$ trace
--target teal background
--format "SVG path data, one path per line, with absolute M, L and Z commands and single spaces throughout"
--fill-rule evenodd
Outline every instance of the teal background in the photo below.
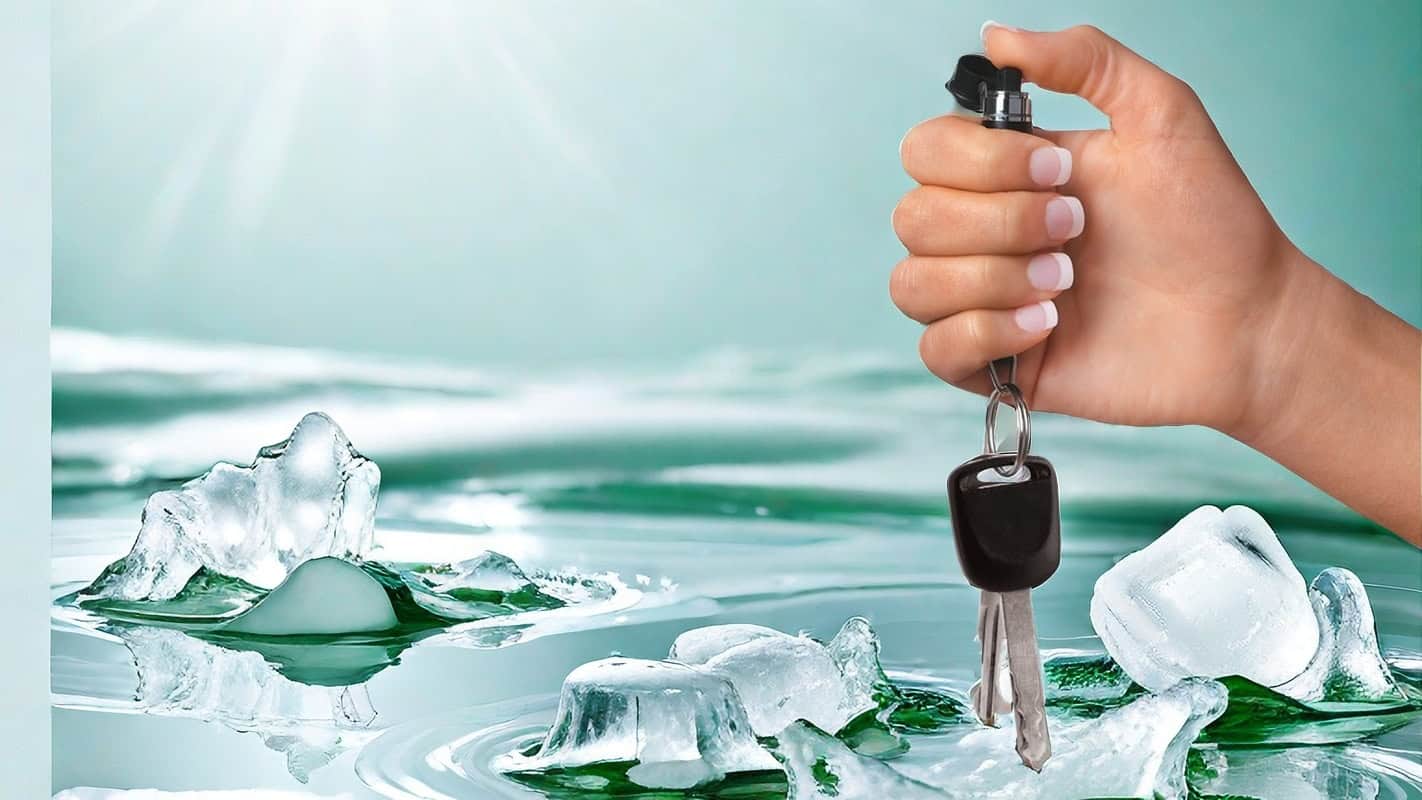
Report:
M 491 361 L 552 363 L 637 358 L 667 359 L 718 347 L 914 350 L 916 335 L 887 300 L 886 279 L 901 250 L 889 226 L 890 209 L 909 185 L 898 164 L 897 142 L 910 125 L 949 108 L 942 84 L 957 54 L 974 48 L 984 18 L 1043 29 L 1091 21 L 1193 84 L 1282 227 L 1306 252 L 1412 323 L 1422 322 L 1422 67 L 1422 6 L 1412 0 L 1355 4 L 1281 2 L 1160 4 L 1097 2 L 1056 3 L 556 2 L 365 4 L 59 2 L 54 10 L 54 321 L 64 326 Z M 1103 122 L 1084 102 L 1037 93 L 1037 120 L 1050 127 L 1094 126 Z

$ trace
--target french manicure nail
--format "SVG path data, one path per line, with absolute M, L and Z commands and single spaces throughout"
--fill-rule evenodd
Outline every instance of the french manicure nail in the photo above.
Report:
M 1072 156 L 1069 150 L 1059 147 L 1042 147 L 1033 151 L 1029 158 L 1029 170 L 1032 180 L 1041 187 L 1062 186 L 1069 180 L 1072 168 Z
M 1052 329 L 1057 325 L 1059 320 L 1057 308 L 1051 300 L 1045 300 L 1017 309 L 1014 313 L 1014 319 L 1019 328 L 1027 333 L 1035 334 Z
M 980 28 L 980 39 L 985 39 L 987 33 L 990 28 L 999 28 L 1004 30 L 1016 32 L 1021 29 L 1003 24 L 992 20 L 986 20 Z
M 1027 275 L 1030 285 L 1041 291 L 1063 291 L 1072 285 L 1074 278 L 1074 272 L 1071 258 L 1064 253 L 1057 252 L 1036 255 L 1028 261 Z
M 1074 197 L 1057 197 L 1050 200 L 1046 207 L 1046 227 L 1049 238 L 1058 241 L 1064 241 L 1080 235 L 1084 229 L 1084 209 L 1079 199 Z

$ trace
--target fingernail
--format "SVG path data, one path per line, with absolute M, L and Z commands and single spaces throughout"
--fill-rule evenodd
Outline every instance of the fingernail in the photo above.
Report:
M 1041 187 L 1062 186 L 1069 180 L 1072 168 L 1072 156 L 1069 150 L 1059 147 L 1043 147 L 1032 152 L 1029 158 L 1029 170 L 1032 180 Z
M 987 34 L 990 28 L 998 28 L 1004 30 L 1015 32 L 1021 29 L 1003 24 L 992 20 L 987 20 L 982 25 L 980 29 L 980 39 L 985 40 Z
M 1027 270 L 1028 282 L 1035 288 L 1042 291 L 1063 291 L 1072 285 L 1074 278 L 1074 272 L 1071 258 L 1064 253 L 1058 252 L 1038 255 L 1029 260 Z
M 1054 328 L 1058 322 L 1058 312 L 1054 303 L 1048 299 L 1017 309 L 1014 314 L 1015 322 L 1021 330 L 1027 333 L 1036 334 Z
M 1084 229 L 1084 209 L 1079 199 L 1074 197 L 1056 197 L 1049 201 L 1046 207 L 1046 227 L 1049 238 L 1060 242 L 1080 235 Z

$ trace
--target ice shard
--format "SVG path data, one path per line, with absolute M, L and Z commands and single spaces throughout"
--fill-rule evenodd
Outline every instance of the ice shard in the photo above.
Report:
M 732 773 L 777 769 L 776 761 L 758 744 L 735 687 L 721 676 L 680 663 L 611 657 L 577 667 L 564 681 L 554 722 L 534 754 L 509 753 L 494 760 L 494 769 L 508 773 L 574 769 L 599 764 L 626 765 L 626 778 L 643 787 L 681 789 L 712 783 Z
M 1156 541 L 1122 559 L 1096 581 L 1089 616 L 1110 655 L 1136 683 L 1157 692 L 1188 676 L 1217 677 L 1238 675 L 1265 686 L 1276 686 L 1304 672 L 1319 646 L 1319 630 L 1303 579 L 1267 523 L 1255 511 L 1239 505 L 1223 510 L 1208 505 L 1191 512 Z
M 904 775 L 885 763 L 856 753 L 840 741 L 806 722 L 800 721 L 788 726 L 774 737 L 769 747 L 786 772 L 788 787 L 787 800 L 840 800 L 844 798 L 883 798 L 887 800 L 946 800 L 955 796 Z
M 358 557 L 372 546 L 374 512 L 380 480 L 379 467 L 356 451 L 337 424 L 321 412 L 306 414 L 286 441 L 260 449 L 251 467 L 219 463 L 208 472 L 177 489 L 152 494 L 144 509 L 140 532 L 129 554 L 109 566 L 82 594 L 128 600 L 165 600 L 177 595 L 201 567 L 266 589 L 277 586 L 302 562 L 323 556 Z
M 234 651 L 198 640 L 176 630 L 152 627 L 122 627 L 115 630 L 133 655 L 139 678 L 135 706 L 149 713 L 217 721 L 237 731 L 257 733 L 268 747 L 285 755 L 289 771 L 304 783 L 314 771 L 348 749 L 362 745 L 378 732 L 370 728 L 376 716 L 365 685 L 315 686 L 298 683 L 284 677 L 255 652 Z
M 1362 582 L 1349 570 L 1336 567 L 1323 570 L 1310 585 L 1309 594 L 1316 616 L 1319 633 L 1319 646 L 1311 661 L 1301 674 L 1276 688 L 1279 692 L 1307 703 L 1365 703 L 1400 702 L 1406 700 L 1379 651 L 1373 611 Z

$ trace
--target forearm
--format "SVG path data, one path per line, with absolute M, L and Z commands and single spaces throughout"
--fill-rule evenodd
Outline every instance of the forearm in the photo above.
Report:
M 1225 431 L 1268 456 L 1367 517 L 1413 543 L 1422 544 L 1422 333 L 1359 293 L 1298 252 L 1291 250 L 1277 313 L 1261 328 L 1261 340 L 1253 358 L 1248 408 L 1234 429 Z

